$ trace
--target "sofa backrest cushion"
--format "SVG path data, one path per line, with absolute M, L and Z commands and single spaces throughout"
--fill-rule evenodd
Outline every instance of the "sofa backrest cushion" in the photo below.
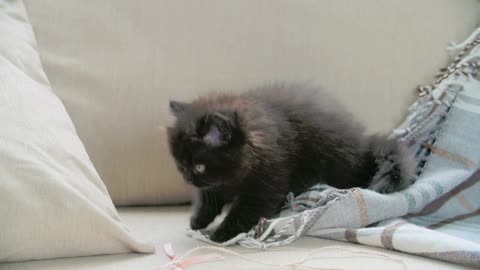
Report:
M 437 69 L 447 63 L 444 50 L 449 41 L 462 39 L 479 24 L 479 3 L 475 0 L 397 0 L 386 3 L 374 0 L 355 1 L 269 0 L 224 1 L 220 0 L 196 1 L 161 0 L 132 1 L 124 0 L 85 1 L 73 0 L 26 0 L 26 5 L 37 36 L 44 65 L 54 90 L 62 99 L 114 201 L 118 205 L 176 203 L 189 200 L 190 189 L 184 184 L 175 168 L 168 152 L 165 135 L 159 126 L 167 125 L 172 119 L 168 111 L 168 99 L 188 100 L 209 90 L 238 91 L 274 81 L 308 81 L 320 85 L 338 97 L 367 127 L 369 131 L 387 131 L 401 120 L 407 107 L 413 101 L 416 85 L 429 82 Z

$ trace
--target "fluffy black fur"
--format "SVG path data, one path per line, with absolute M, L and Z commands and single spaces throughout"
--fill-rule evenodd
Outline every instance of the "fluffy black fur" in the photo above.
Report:
M 229 214 L 212 236 L 213 241 L 222 242 L 228 240 L 239 233 L 248 231 L 263 217 L 271 217 L 280 209 L 288 193 L 298 194 L 316 183 L 323 182 L 340 189 L 356 187 L 368 188 L 381 193 L 395 192 L 410 185 L 414 176 L 413 156 L 400 143 L 382 136 L 365 136 L 362 127 L 353 121 L 353 117 L 341 109 L 338 103 L 317 89 L 302 85 L 277 85 L 260 88 L 239 95 L 227 94 L 213 94 L 198 98 L 190 104 L 170 101 L 171 112 L 177 117 L 173 127 L 168 128 L 170 150 L 184 179 L 198 188 L 198 195 L 195 201 L 191 224 L 192 229 L 204 228 L 219 214 L 226 203 L 233 203 Z

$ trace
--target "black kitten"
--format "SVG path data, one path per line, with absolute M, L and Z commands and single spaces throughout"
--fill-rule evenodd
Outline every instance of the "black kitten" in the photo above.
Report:
M 168 129 L 170 149 L 179 170 L 188 182 L 199 188 L 190 225 L 192 229 L 205 228 L 219 214 L 226 203 L 233 203 L 229 214 L 212 236 L 212 240 L 222 242 L 230 239 L 239 233 L 249 231 L 262 217 L 269 218 L 281 208 L 288 193 L 298 194 L 316 183 L 323 182 L 337 188 L 364 187 L 384 194 L 400 190 L 411 184 L 414 174 L 413 158 L 401 144 L 381 136 L 364 136 L 362 127 L 352 120 L 352 116 L 341 110 L 340 106 L 322 92 L 302 85 L 278 85 L 258 89 L 238 95 L 214 94 L 198 98 L 189 104 L 171 101 L 170 108 L 176 119 L 174 126 Z

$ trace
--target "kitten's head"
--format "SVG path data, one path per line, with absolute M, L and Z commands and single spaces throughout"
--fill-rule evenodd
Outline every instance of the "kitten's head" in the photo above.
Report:
M 178 169 L 188 183 L 200 188 L 208 188 L 239 184 L 242 180 L 245 173 L 244 159 L 242 150 L 245 143 L 245 135 L 241 128 L 238 113 L 232 110 L 213 110 L 199 104 L 191 103 L 192 104 L 170 101 L 170 111 L 176 118 L 175 124 L 167 129 L 170 151 L 174 158 Z

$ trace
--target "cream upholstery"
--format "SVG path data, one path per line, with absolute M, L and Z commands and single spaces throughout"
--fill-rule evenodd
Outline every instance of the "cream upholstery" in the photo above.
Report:
M 368 0 L 359 1 L 347 0 L 328 1 L 306 0 L 225 1 L 221 0 L 195 1 L 159 0 L 132 1 L 124 0 L 85 1 L 71 0 L 25 0 L 38 41 L 44 66 L 54 91 L 60 96 L 72 118 L 92 160 L 105 183 L 116 205 L 172 203 L 189 199 L 189 191 L 175 170 L 168 152 L 164 135 L 159 127 L 171 121 L 166 105 L 169 98 L 188 100 L 200 93 L 214 89 L 239 91 L 245 88 L 275 80 L 312 81 L 332 92 L 373 131 L 385 131 L 397 124 L 414 97 L 416 85 L 430 82 L 437 69 L 446 63 L 447 57 L 444 49 L 449 41 L 463 39 L 480 23 L 479 2 L 475 0 L 394 0 L 390 1 Z
M 364 246 L 314 238 L 303 238 L 286 247 L 282 247 L 275 250 L 263 251 L 234 248 L 233 250 L 240 252 L 255 259 L 272 263 L 285 263 L 290 262 L 305 255 L 312 250 L 323 247 L 340 247 L 370 253 L 368 254 L 360 254 L 338 249 L 325 250 L 315 255 L 315 260 L 310 261 L 310 265 L 349 270 L 363 270 L 382 269 L 401 270 L 430 269 L 441 270 L 466 269 L 463 267 L 415 256 Z M 152 240 L 158 245 L 171 242 L 177 255 L 181 255 L 188 250 L 203 244 L 183 235 L 188 221 L 188 208 L 181 208 L 153 207 L 151 208 L 124 208 L 119 210 L 120 215 L 133 231 L 134 235 Z M 0 265 L 0 270 L 68 270 L 72 269 L 93 270 L 152 270 L 163 265 L 169 261 L 161 249 L 157 255 L 150 255 L 130 254 L 60 259 L 56 260 L 38 261 Z M 277 269 L 249 263 L 239 258 L 228 256 L 225 261 L 192 266 L 186 269 L 198 270 L 203 269 L 215 270 L 236 269 Z M 380 256 L 387 256 L 403 262 L 406 267 L 405 269 L 400 262 L 393 262 Z
M 173 203 L 189 200 L 190 192 L 174 169 L 161 128 L 171 121 L 167 108 L 169 98 L 185 100 L 209 90 L 239 91 L 245 88 L 276 80 L 310 81 L 320 84 L 333 93 L 373 131 L 386 131 L 397 123 L 414 97 L 414 86 L 431 81 L 434 72 L 447 62 L 445 47 L 451 41 L 464 39 L 480 22 L 480 2 L 475 0 L 394 0 L 390 1 L 372 0 L 357 1 L 351 0 L 324 1 L 308 0 L 223 1 L 219 0 L 196 1 L 160 0 L 131 1 L 125 0 L 84 1 L 24 0 L 36 35 L 44 67 L 55 92 L 63 101 L 92 160 L 117 205 Z M 184 208 L 121 208 L 119 212 L 134 234 L 157 243 L 172 242 L 178 254 L 202 244 L 185 236 L 184 232 L 188 222 L 188 210 Z M 1 270 L 34 269 L 154 269 L 168 261 L 162 253 L 155 255 L 131 254 L 0 264 Z M 403 261 L 408 269 L 466 269 L 461 267 L 427 259 L 368 247 L 319 239 L 304 238 L 278 251 L 260 252 L 235 248 L 258 259 L 279 263 L 289 261 L 321 246 L 339 246 L 383 254 Z M 314 265 L 347 269 L 404 269 L 400 264 L 383 259 L 362 258 L 345 250 L 330 250 L 317 256 L 326 258 L 313 261 Z M 196 266 L 191 269 L 251 269 L 255 266 L 229 256 L 226 261 Z

